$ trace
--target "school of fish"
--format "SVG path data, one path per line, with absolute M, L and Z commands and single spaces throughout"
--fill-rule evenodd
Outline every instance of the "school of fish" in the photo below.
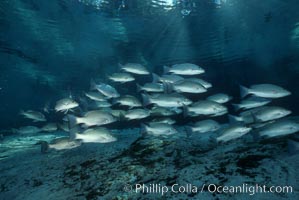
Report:
M 49 122 L 46 116 L 52 114 L 47 107 L 47 112 L 28 110 L 19 112 L 23 117 L 39 123 L 45 123 L 40 127 L 30 125 L 13 129 L 13 132 L 22 135 L 56 131 L 60 129 L 69 133 L 69 137 L 59 138 L 51 142 L 39 141 L 43 153 L 53 149 L 57 150 L 74 148 L 79 146 L 83 143 L 103 143 L 116 142 L 117 138 L 110 129 L 117 129 L 119 123 L 124 122 L 128 125 L 133 124 L 139 124 L 141 133 L 154 137 L 167 137 L 174 134 L 178 134 L 178 127 L 184 127 L 187 137 L 191 139 L 193 134 L 202 134 L 217 133 L 213 139 L 217 144 L 237 139 L 251 133 L 261 139 L 290 135 L 299 132 L 299 121 L 297 116 L 291 116 L 291 111 L 276 104 L 275 99 L 290 96 L 291 92 L 275 84 L 264 83 L 252 85 L 248 87 L 240 86 L 240 102 L 229 103 L 235 99 L 228 94 L 220 92 L 204 98 L 203 93 L 207 93 L 213 85 L 201 77 L 207 70 L 195 64 L 187 63 L 175 64 L 170 67 L 164 66 L 164 73 L 159 75 L 149 71 L 144 65 L 135 63 L 128 63 L 119 67 L 120 71 L 107 76 L 107 82 L 101 82 L 91 79 L 90 84 L 90 89 L 78 97 L 67 97 L 58 99 L 53 107 L 53 112 L 61 113 L 63 119 L 58 123 Z M 218 123 L 219 117 L 228 119 L 226 123 Z M 182 118 L 185 124 L 176 123 L 176 119 Z M 123 88 L 130 90 L 130 94 L 123 93 Z M 152 81 L 146 82 L 138 80 L 146 80 L 152 77 Z M 131 82 L 129 88 L 126 87 Z M 130 87 L 134 83 L 134 88 Z M 293 144 L 294 140 L 289 142 Z M 116 86 L 121 89 L 117 90 Z

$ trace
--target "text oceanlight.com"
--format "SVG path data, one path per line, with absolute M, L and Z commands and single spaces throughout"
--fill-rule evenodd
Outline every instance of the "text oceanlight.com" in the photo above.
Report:
M 191 184 L 183 184 L 185 185 L 175 184 L 169 186 L 158 184 L 136 184 L 134 185 L 124 185 L 124 191 L 129 192 L 141 193 L 148 194 L 158 194 L 163 195 L 167 193 L 201 193 L 205 192 L 214 193 L 230 193 L 234 194 L 241 193 L 252 195 L 260 193 L 293 193 L 293 186 L 269 186 L 256 184 L 254 185 L 244 184 L 236 186 L 222 186 L 214 184 L 204 184 L 200 186 Z

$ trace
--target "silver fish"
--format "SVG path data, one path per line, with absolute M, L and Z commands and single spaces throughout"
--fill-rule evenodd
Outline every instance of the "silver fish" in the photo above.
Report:
M 232 123 L 237 123 L 241 122 L 246 124 L 250 124 L 256 122 L 254 117 L 255 113 L 256 113 L 261 110 L 265 108 L 263 107 L 258 107 L 256 108 L 255 108 L 241 112 L 239 115 L 240 116 L 235 116 L 230 114 L 229 116 L 228 114 L 229 120 Z
M 41 129 L 35 126 L 25 126 L 21 127 L 17 129 L 12 129 L 13 134 L 14 133 L 25 134 L 33 134 L 38 133 L 42 131 Z
M 205 71 L 204 69 L 197 65 L 189 63 L 184 63 L 180 64 L 176 64 L 171 67 L 171 68 L 164 66 L 164 73 L 169 73 L 169 72 L 174 74 L 183 75 L 196 75 L 204 73 Z
M 205 100 L 201 100 L 199 101 L 194 103 L 188 107 L 186 105 L 184 108 L 184 116 L 197 116 L 202 115 L 215 116 L 219 116 L 223 115 L 227 113 L 227 108 L 221 104 L 218 103 L 213 101 Z
M 79 104 L 74 100 L 70 98 L 66 98 L 62 99 L 56 102 L 55 109 L 56 112 L 63 112 L 67 113 L 70 110 L 79 106 Z
M 41 112 L 30 110 L 25 111 L 21 110 L 20 113 L 22 115 L 26 118 L 28 119 L 32 119 L 34 121 L 32 122 L 46 121 L 46 119 L 44 115 L 44 114 L 41 113 Z
M 92 100 L 97 101 L 106 101 L 106 97 L 100 93 L 98 92 L 89 92 L 85 93 L 85 95 L 86 96 Z
M 112 106 L 112 104 L 107 101 L 97 101 L 96 103 L 95 101 L 95 106 L 93 107 L 98 108 L 107 108 Z
M 156 106 L 153 106 L 151 110 L 151 112 L 150 110 L 152 116 L 171 116 L 176 115 L 182 113 L 182 110 L 178 108 L 168 108 Z
M 128 72 L 135 74 L 144 75 L 150 74 L 150 73 L 143 65 L 136 63 L 128 63 L 124 65 L 119 64 L 120 68 L 125 71 Z
M 72 115 L 68 115 L 69 123 L 70 123 L 70 127 L 74 127 L 77 124 L 83 124 L 88 127 L 97 125 L 98 126 L 102 125 L 109 124 L 116 121 L 116 118 L 110 113 L 105 111 L 97 110 L 87 112 L 83 117 L 77 117 Z
M 222 93 L 218 93 L 216 94 L 215 94 L 211 96 L 207 97 L 207 100 L 213 101 L 218 103 L 222 104 L 226 103 L 232 99 L 232 97 L 226 94 Z
M 186 80 L 192 81 L 200 84 L 207 89 L 212 87 L 212 84 L 202 79 L 196 78 L 187 78 Z
M 144 105 L 154 104 L 161 107 L 182 107 L 185 105 L 189 105 L 193 102 L 192 101 L 185 97 L 179 94 L 174 93 L 172 94 L 160 94 L 152 95 L 142 94 Z
M 182 93 L 193 93 L 197 94 L 199 93 L 203 93 L 207 91 L 208 90 L 199 83 L 193 81 L 187 80 L 181 80 L 183 81 L 178 81 L 172 84 L 163 84 L 165 85 L 165 89 L 168 93 L 172 91 L 173 89 L 175 92 Z
M 186 128 L 188 136 L 189 135 L 191 135 L 193 133 L 204 133 L 217 131 L 220 127 L 220 124 L 214 120 L 207 119 L 209 120 L 205 120 L 197 122 L 192 126 L 190 127 L 187 126 Z
M 284 108 L 275 106 L 268 107 L 265 107 L 254 114 L 255 120 L 257 122 L 263 122 L 272 120 L 281 118 L 286 116 L 292 113 L 288 110 Z
M 216 138 L 217 143 L 218 142 L 225 142 L 239 138 L 250 132 L 252 129 L 253 128 L 242 126 L 244 125 L 230 125 L 230 126 L 223 129 L 220 134 L 221 135 Z
M 151 123 L 150 125 L 146 125 L 142 124 L 142 131 L 143 131 L 151 135 L 158 136 L 165 136 L 175 134 L 177 133 L 177 131 L 172 125 L 165 123 Z
M 164 123 L 172 125 L 176 123 L 176 121 L 170 118 L 157 118 L 153 119 L 150 123 L 149 121 L 150 126 L 152 123 Z
M 250 94 L 252 94 L 259 97 L 270 98 L 277 98 L 284 97 L 292 94 L 291 93 L 291 92 L 279 86 L 271 84 L 256 84 L 258 85 L 253 85 L 249 88 L 243 87 L 245 86 L 240 86 L 241 97 L 244 97 Z
M 108 98 L 116 98 L 120 96 L 120 95 L 115 88 L 110 85 L 104 83 L 96 84 L 92 79 L 91 82 L 91 90 L 97 90 L 107 97 Z
M 258 123 L 265 122 L 277 119 L 282 118 L 292 113 L 292 112 L 284 108 L 275 106 L 263 106 L 265 107 L 261 107 L 246 111 L 242 112 L 239 117 L 233 116 L 231 115 L 229 116 L 232 121 L 239 122 L 243 122 L 247 124 L 252 123 Z
M 164 92 L 163 85 L 164 84 L 158 83 L 147 83 L 143 86 L 138 85 L 140 84 L 136 84 L 137 88 L 138 93 L 139 92 L 141 91 L 152 92 Z
M 174 74 L 168 75 L 164 75 L 161 77 L 154 73 L 152 73 L 153 81 L 153 83 L 160 82 L 164 83 L 165 82 L 170 83 L 174 83 L 179 81 L 184 80 L 184 78 L 180 76 Z
M 148 110 L 144 109 L 133 109 L 128 111 L 127 111 L 124 117 L 129 120 L 138 119 L 142 119 L 147 117 L 151 114 L 150 113 Z
M 108 143 L 117 141 L 117 138 L 112 135 L 110 131 L 106 128 L 102 127 L 98 127 L 94 128 L 91 128 L 86 130 L 82 133 L 78 133 L 73 131 L 75 130 L 71 130 L 71 138 L 73 138 L 77 140 L 82 140 L 83 143 Z
M 108 76 L 109 79 L 115 82 L 125 83 L 128 82 L 134 81 L 135 79 L 131 74 L 127 73 L 115 73 L 110 76 Z
M 240 104 L 231 104 L 234 106 L 235 110 L 239 110 L 241 109 L 245 110 L 249 109 L 263 106 L 268 104 L 272 101 L 269 99 L 267 99 L 259 97 L 251 96 L 253 97 L 250 97 L 246 99 L 242 100 Z
M 61 150 L 72 149 L 80 146 L 81 145 L 81 141 L 79 140 L 72 140 L 68 137 L 60 137 L 62 138 L 57 138 L 53 140 L 49 143 L 45 141 L 41 141 L 36 144 L 41 144 L 41 152 L 44 153 L 45 153 L 52 149 L 55 150 Z
M 56 123 L 49 123 L 45 125 L 40 129 L 43 131 L 50 132 L 57 131 L 58 127 L 57 127 Z
M 119 103 L 120 105 L 129 106 L 130 108 L 137 107 L 141 107 L 142 105 L 140 101 L 135 97 L 130 95 L 126 95 L 124 96 L 123 96 L 118 99 L 116 99 L 114 103 Z
M 289 135 L 295 133 L 299 131 L 299 124 L 291 120 L 279 120 L 281 121 L 277 121 L 266 126 L 261 130 L 260 129 L 259 134 L 262 138 L 263 136 L 268 137 L 273 137 Z

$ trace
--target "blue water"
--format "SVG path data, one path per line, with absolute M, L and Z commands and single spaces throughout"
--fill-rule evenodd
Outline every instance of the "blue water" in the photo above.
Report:
M 119 71 L 119 64 L 132 63 L 142 63 L 151 73 L 162 74 L 164 65 L 170 66 L 177 63 L 193 63 L 203 67 L 206 71 L 201 77 L 214 85 L 208 92 L 200 95 L 201 100 L 220 91 L 233 97 L 232 103 L 239 103 L 240 99 L 239 85 L 249 86 L 254 84 L 269 83 L 281 86 L 291 92 L 290 96 L 274 100 L 272 105 L 278 105 L 292 111 L 291 116 L 299 116 L 298 100 L 299 96 L 299 3 L 295 0 L 270 0 L 266 1 L 250 0 L 113 0 L 54 0 L 50 1 L 28 0 L 1 0 L 0 5 L 0 131 L 4 138 L 1 142 L 2 159 L 18 157 L 24 144 L 31 145 L 28 152 L 33 153 L 35 161 L 44 158 L 35 144 L 38 140 L 51 141 L 54 137 L 52 133 L 37 137 L 24 138 L 13 133 L 12 129 L 30 125 L 43 126 L 44 122 L 33 123 L 19 114 L 20 110 L 35 110 L 45 113 L 47 121 L 60 123 L 64 114 L 53 111 L 56 101 L 69 96 L 78 101 L 89 88 L 91 79 L 112 84 L 122 95 L 129 94 L 141 97 L 136 90 L 136 82 L 143 84 L 152 81 L 151 75 L 143 76 L 136 76 L 136 81 L 125 84 L 115 84 L 108 80 L 107 76 Z M 258 155 L 256 159 L 249 158 L 243 162 L 258 162 L 257 171 L 257 178 L 250 175 L 248 180 L 243 180 L 253 184 L 261 175 L 259 170 L 277 165 L 276 161 L 285 157 L 284 162 L 289 163 L 297 157 L 288 158 L 287 140 L 296 138 L 296 134 L 265 143 L 266 154 L 260 155 L 263 144 L 256 146 L 251 138 L 245 138 L 244 145 L 233 143 L 224 145 L 223 156 L 221 149 L 203 145 L 209 142 L 209 138 L 186 140 L 182 126 L 203 118 L 187 119 L 181 115 L 174 117 L 181 135 L 165 141 L 162 146 L 157 145 L 158 152 L 162 152 L 162 157 L 171 157 L 169 171 L 175 166 L 177 177 L 156 179 L 160 174 L 147 179 L 141 179 L 142 175 L 136 175 L 137 179 L 136 183 L 140 180 L 165 185 L 165 180 L 172 179 L 169 184 L 177 182 L 187 183 L 191 178 L 182 179 L 181 170 L 189 166 L 188 172 L 193 171 L 194 163 L 199 164 L 195 157 L 212 158 L 212 163 L 207 164 L 207 169 L 216 163 L 235 162 L 239 172 L 253 166 L 234 161 L 245 155 Z M 114 123 L 106 126 L 120 134 L 134 128 L 136 135 L 118 148 L 119 157 L 107 156 L 107 160 L 111 161 L 110 171 L 118 160 L 125 163 L 127 158 L 137 161 L 134 166 L 144 162 L 147 169 L 168 167 L 163 161 L 153 161 L 157 166 L 148 166 L 151 159 L 147 160 L 138 154 L 131 154 L 135 149 L 138 153 L 142 148 L 156 149 L 155 142 L 138 140 L 139 136 L 140 121 Z M 110 187 L 114 192 L 90 193 L 89 197 L 82 195 L 87 199 L 117 199 L 117 189 Z M 267 180 L 267 184 L 283 182 L 287 184 L 287 177 L 275 179 L 279 170 L 274 167 Z M 229 179 L 228 184 L 233 184 L 235 173 L 226 171 L 219 167 L 224 179 Z M 164 198 L 181 199 L 201 199 L 200 195 L 178 196 L 170 194 Z M 264 197 L 278 199 L 296 199 L 294 194 L 284 194 Z M 141 195 L 124 197 L 120 195 L 124 199 L 148 199 L 156 197 Z M 5 185 L 1 178 L 2 191 L 11 195 L 11 185 Z M 220 123 L 228 123 L 228 116 L 215 117 Z M 84 162 L 84 156 L 74 161 L 67 164 L 74 165 Z M 222 199 L 220 195 L 202 197 L 206 199 Z M 294 175 L 291 185 L 298 185 L 298 177 Z M 230 113 L 236 114 L 230 102 L 227 106 Z M 10 145 L 16 145 L 16 151 L 9 153 Z M 71 155 L 80 155 L 80 150 L 71 150 Z M 91 148 L 84 146 L 84 155 L 88 154 Z M 67 132 L 58 131 L 57 135 L 69 136 Z M 194 184 L 207 179 L 196 177 Z M 45 104 L 51 110 L 49 114 L 44 112 Z M 34 195 L 26 194 L 26 199 L 35 199 Z M 174 155 L 169 152 L 179 152 L 183 149 L 182 155 Z M 75 199 L 85 192 L 79 191 L 80 195 L 67 198 Z M 10 199 L 18 199 L 15 191 Z M 152 151 L 145 156 L 156 157 Z M 261 163 L 268 159 L 271 166 Z M 89 155 L 88 159 L 95 159 L 97 164 L 101 162 Z M 197 99 L 196 95 L 190 95 L 190 99 Z M 274 154 L 278 157 L 269 158 L 269 154 Z M 290 174 L 294 172 L 281 166 Z M 92 165 L 93 172 L 99 169 Z M 206 172 L 206 177 L 213 172 Z M 142 124 L 148 122 L 141 119 Z M 250 148 L 246 148 L 248 140 Z M 292 169 L 296 169 L 296 161 Z M 179 146 L 173 145 L 174 140 Z M 62 157 L 68 153 L 64 151 Z M 190 153 L 190 160 L 186 159 Z M 122 148 L 127 149 L 121 153 Z M 244 199 L 251 197 L 245 195 Z

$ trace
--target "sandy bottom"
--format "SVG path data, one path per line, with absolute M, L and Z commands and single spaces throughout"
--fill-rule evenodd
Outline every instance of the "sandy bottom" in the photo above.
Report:
M 168 138 L 148 136 L 141 136 L 137 128 L 114 133 L 119 140 L 113 143 L 103 144 L 84 144 L 76 149 L 57 151 L 52 151 L 46 154 L 40 154 L 40 146 L 34 144 L 40 140 L 50 141 L 54 138 L 67 135 L 62 132 L 48 134 L 42 133 L 38 135 L 17 137 L 13 136 L 5 138 L 0 145 L 0 199 L 7 200 L 46 199 L 61 200 L 94 199 L 188 199 L 279 199 L 299 199 L 299 155 L 297 154 L 291 156 L 287 154 L 286 138 L 256 143 L 250 138 L 232 141 L 225 144 L 214 145 L 208 137 L 201 135 L 194 135 L 188 138 L 182 133 Z M 254 186 L 265 186 L 266 192 L 257 191 Z M 239 185 L 242 191 L 231 190 Z M 285 186 L 292 186 L 287 193 Z M 273 185 L 274 192 L 268 192 Z M 223 191 L 225 186 L 231 191 Z M 220 192 L 214 191 L 216 185 Z

